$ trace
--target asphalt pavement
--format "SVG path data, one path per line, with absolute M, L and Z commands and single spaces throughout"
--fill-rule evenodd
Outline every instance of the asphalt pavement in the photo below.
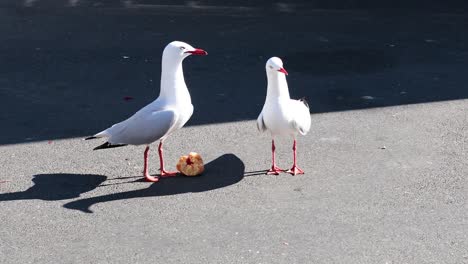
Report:
M 418 12 L 413 9 L 318 9 L 305 5 L 281 3 L 269 6 L 203 5 L 193 1 L 178 5 L 110 1 L 98 6 L 80 6 L 80 1 L 68 1 L 66 7 L 56 7 L 57 1 L 38 0 L 0 8 L 0 123 L 0 263 L 468 263 L 467 158 L 468 88 L 468 54 L 467 15 L 460 11 L 446 10 Z M 158 95 L 161 51 L 168 42 L 178 39 L 207 50 L 209 56 L 188 58 L 183 64 L 195 111 L 187 126 L 167 139 L 165 152 L 169 166 L 174 168 L 179 156 L 195 150 L 205 159 L 206 171 L 203 176 L 166 178 L 157 183 L 142 182 L 143 147 L 126 147 L 100 151 L 91 151 L 101 140 L 83 141 L 85 137 L 129 116 Z M 298 162 L 306 175 L 263 175 L 270 164 L 270 138 L 256 130 L 255 120 L 262 107 L 266 90 L 264 64 L 270 56 L 283 57 L 292 98 L 306 97 L 311 107 L 312 127 L 310 134 L 298 140 Z M 277 141 L 279 167 L 292 166 L 292 139 L 284 138 Z M 156 146 L 152 146 L 150 172 L 156 175 L 158 166 Z

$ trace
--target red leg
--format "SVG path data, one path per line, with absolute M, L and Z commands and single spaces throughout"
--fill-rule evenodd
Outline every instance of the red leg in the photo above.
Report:
M 302 174 L 304 174 L 304 171 L 298 167 L 297 168 L 296 157 L 296 139 L 294 139 L 293 148 L 293 161 L 294 159 L 293 167 L 286 172 L 289 173 L 293 175 Z
M 177 172 L 169 172 L 164 169 L 163 153 L 162 144 L 162 140 L 159 145 L 158 152 L 159 150 L 160 166 L 160 176 L 163 177 L 167 177 L 176 176 L 177 174 Z
M 279 175 L 279 172 L 285 171 L 277 166 L 276 167 L 275 158 L 275 147 L 274 140 L 272 140 L 272 166 L 270 170 L 268 170 L 266 174 L 269 175 Z
M 148 160 L 149 146 L 147 146 L 144 152 L 144 167 L 143 174 L 146 180 L 147 181 L 151 182 L 155 182 L 159 181 L 159 178 L 157 177 L 151 176 L 148 171 Z

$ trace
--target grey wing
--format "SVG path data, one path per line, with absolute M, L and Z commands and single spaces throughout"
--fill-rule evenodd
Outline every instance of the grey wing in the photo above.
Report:
M 148 114 L 152 112 L 156 112 L 165 110 L 161 104 L 156 99 L 156 101 L 152 103 L 147 105 L 125 120 L 115 124 L 108 128 L 94 135 L 92 138 L 96 138 L 107 137 L 111 139 L 112 135 L 117 135 L 124 132 L 128 127 L 128 123 L 129 124 L 133 122 L 137 119 L 146 114 Z
M 292 121 L 291 123 L 294 129 L 300 133 L 300 134 L 305 135 L 309 132 L 311 124 L 310 110 L 309 109 L 308 105 L 301 100 L 291 100 L 291 106 L 294 112 L 294 116 Z
M 132 117 L 116 125 L 120 129 L 112 131 L 111 135 L 109 138 L 109 142 L 113 144 L 129 144 L 134 145 L 149 144 L 160 139 L 168 133 L 177 121 L 177 114 L 172 110 L 162 110 L 164 111 L 146 112 L 132 116 Z
M 259 131 L 264 132 L 267 128 L 264 122 L 263 116 L 263 112 L 262 111 L 257 119 L 257 127 Z

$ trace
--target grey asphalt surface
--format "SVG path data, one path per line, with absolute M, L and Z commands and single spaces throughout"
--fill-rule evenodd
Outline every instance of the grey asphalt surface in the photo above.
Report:
M 0 263 L 468 263 L 467 148 L 468 96 L 466 15 L 455 12 L 396 13 L 379 10 L 316 10 L 276 4 L 271 10 L 254 7 L 203 8 L 188 6 L 126 8 L 111 6 L 87 9 L 74 8 L 42 9 L 38 7 L 0 9 L 1 55 L 4 62 L 0 68 L 1 121 L 0 156 Z M 126 117 L 152 100 L 158 94 L 159 58 L 163 46 L 172 39 L 184 40 L 209 52 L 209 56 L 187 59 L 184 66 L 196 111 L 190 123 L 167 140 L 165 151 L 168 164 L 174 167 L 178 157 L 191 151 L 199 152 L 206 161 L 206 173 L 202 176 L 168 178 L 154 184 L 143 182 L 141 178 L 143 147 L 128 147 L 102 151 L 91 151 L 102 141 L 82 141 L 84 137 Z M 307 172 L 300 176 L 266 176 L 261 172 L 270 165 L 270 140 L 267 134 L 258 134 L 254 121 L 263 103 L 265 92 L 264 62 L 271 55 L 283 56 L 293 98 L 306 96 L 311 106 L 313 124 L 310 134 L 298 140 L 298 165 Z M 286 168 L 292 164 L 291 139 L 280 139 L 277 143 L 279 166 Z M 157 154 L 153 145 L 150 167 L 154 175 L 157 171 Z M 133 100 L 122 100 L 129 95 Z

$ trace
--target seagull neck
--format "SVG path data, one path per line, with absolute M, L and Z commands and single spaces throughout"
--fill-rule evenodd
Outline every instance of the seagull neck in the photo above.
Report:
M 185 83 L 182 65 L 182 61 L 167 61 L 163 59 L 162 64 L 160 96 L 159 97 L 163 98 L 169 101 L 187 100 L 191 100 L 187 87 Z
M 268 85 L 267 88 L 267 98 L 281 98 L 290 99 L 290 96 L 288 86 L 285 75 L 276 73 L 267 72 Z

